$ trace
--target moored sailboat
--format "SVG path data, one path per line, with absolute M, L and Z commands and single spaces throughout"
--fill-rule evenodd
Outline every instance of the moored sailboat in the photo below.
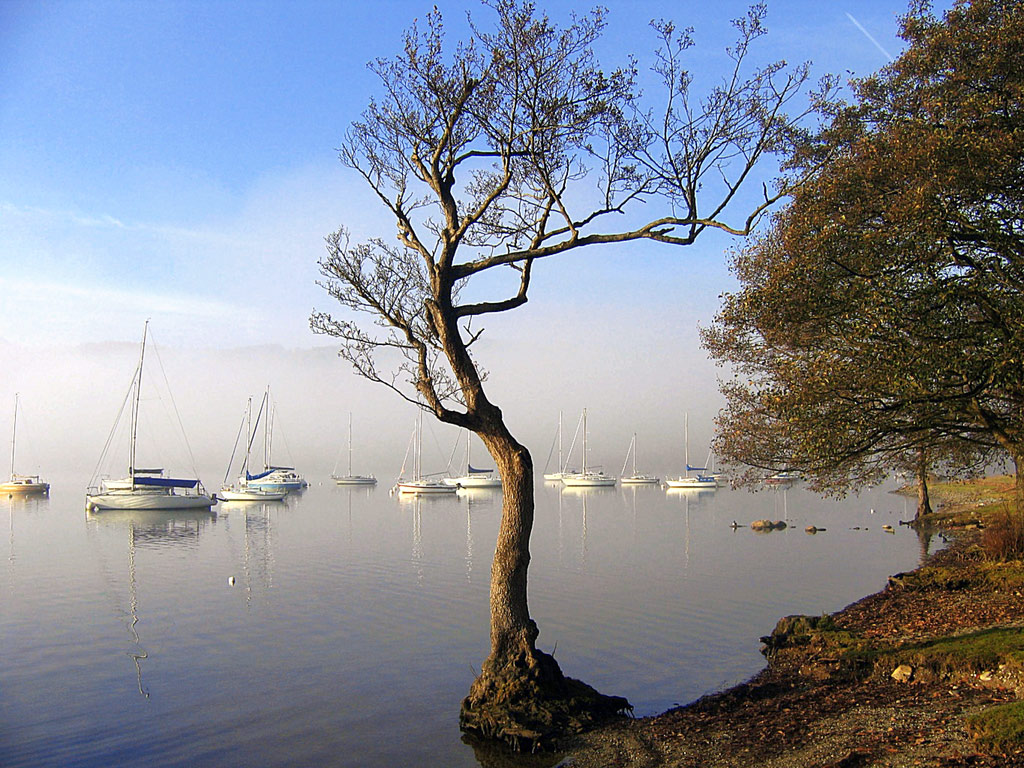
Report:
M 93 511 L 108 509 L 126 510 L 137 509 L 158 509 L 162 510 L 208 508 L 216 502 L 206 492 L 198 478 L 177 478 L 166 476 L 163 469 L 142 468 L 136 467 L 137 434 L 141 393 L 148 329 L 148 320 L 144 328 L 139 360 L 128 395 L 131 399 L 130 422 L 130 438 L 127 476 L 118 480 L 104 479 L 97 481 L 95 476 L 86 493 L 86 507 Z M 104 456 L 111 442 L 108 438 Z M 117 427 L 116 419 L 112 435 Z
M 224 483 L 218 493 L 218 498 L 225 501 L 278 501 L 283 499 L 287 491 L 261 487 L 250 485 L 247 481 L 251 446 L 255 431 L 251 423 L 251 409 L 252 401 L 250 397 L 247 402 L 247 407 L 240 426 L 225 475 Z M 246 444 L 245 455 L 237 484 L 229 484 L 228 480 L 243 427 L 246 432 Z M 263 409 L 261 403 L 261 410 L 257 416 L 256 429 Z
M 352 443 L 352 415 L 350 411 L 349 417 L 348 432 L 348 473 L 343 476 L 337 476 L 337 464 L 331 478 L 339 485 L 358 485 L 363 486 L 372 485 L 376 485 L 377 481 L 376 477 L 372 475 L 354 475 L 352 471 L 352 456 L 353 452 Z
M 413 472 L 413 479 L 407 480 L 400 477 L 396 485 L 397 490 L 402 494 L 426 495 L 431 494 L 452 494 L 457 492 L 459 486 L 449 485 L 443 482 L 424 478 L 422 472 L 422 411 L 419 411 L 416 426 L 413 435 L 413 439 L 415 446 Z M 402 475 L 405 468 L 403 462 Z
M 587 438 L 586 409 L 583 409 L 582 417 L 583 433 L 583 453 L 582 472 L 564 475 L 561 480 L 564 486 L 573 488 L 590 487 L 613 487 L 616 483 L 616 478 L 605 475 L 601 472 L 596 472 L 588 469 L 587 458 Z
M 718 484 L 715 477 L 706 474 L 707 467 L 692 467 L 688 462 L 688 412 L 684 417 L 684 462 L 686 470 L 686 474 L 677 478 L 665 480 L 667 487 L 671 489 L 682 489 L 715 490 Z M 689 475 L 694 471 L 696 475 Z
M 562 439 L 562 413 L 560 409 L 559 414 L 557 437 L 558 455 L 558 468 L 556 472 L 546 472 L 542 474 L 545 481 L 560 482 L 566 475 L 578 474 L 577 470 L 568 470 L 563 460 Z M 576 435 L 575 433 L 570 447 L 569 454 L 571 457 L 572 447 L 575 443 Z M 549 451 L 548 463 L 550 463 L 551 451 Z M 579 429 L 579 423 L 577 426 L 577 434 Z M 554 444 L 551 449 L 554 450 Z M 545 469 L 548 467 L 546 463 Z
M 296 471 L 294 467 L 273 465 L 272 457 L 273 436 L 275 409 L 270 396 L 270 387 L 268 386 L 264 396 L 261 412 L 265 406 L 267 410 L 264 433 L 264 470 L 254 475 L 247 470 L 244 476 L 246 485 L 251 488 L 259 488 L 274 491 L 292 491 L 304 489 L 309 485 L 304 477 Z
M 768 485 L 773 485 L 777 486 L 790 485 L 794 483 L 799 479 L 799 475 L 795 472 L 787 470 L 783 470 L 775 473 L 764 478 L 764 483 Z
M 444 478 L 443 483 L 465 489 L 502 488 L 502 479 L 493 469 L 486 469 L 474 468 L 471 463 L 470 442 L 472 433 L 466 429 L 467 438 L 466 445 L 466 458 L 467 470 L 466 474 L 456 477 Z
M 20 474 L 15 471 L 15 459 L 17 435 L 17 421 L 19 396 L 16 392 L 11 446 L 11 468 L 9 481 L 0 483 L 0 493 L 13 494 L 47 494 L 50 488 L 49 483 L 42 480 L 39 475 L 32 475 Z
M 620 478 L 620 482 L 624 485 L 651 485 L 660 483 L 660 479 L 656 477 L 645 474 L 638 473 L 636 467 L 636 433 L 634 433 L 625 458 Z M 625 473 L 631 454 L 632 456 L 632 474 L 628 476 Z

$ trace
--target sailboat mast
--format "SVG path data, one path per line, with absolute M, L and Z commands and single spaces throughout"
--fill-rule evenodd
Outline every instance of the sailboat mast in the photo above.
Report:
M 348 434 L 348 476 L 352 478 L 352 415 L 351 411 L 349 415 Z
M 265 424 L 264 441 L 264 456 L 265 464 L 264 469 L 269 470 L 272 465 L 271 454 L 274 408 L 270 399 L 270 388 L 268 384 L 265 396 L 265 402 L 267 405 L 267 420 Z
M 582 414 L 583 424 L 583 452 L 582 473 L 587 475 L 587 424 L 586 419 L 587 411 L 585 407 Z
M 633 475 L 636 476 L 635 449 L 635 443 L 636 433 L 634 433 L 630 444 L 629 445 L 622 469 L 619 475 L 625 476 L 626 468 L 628 465 L 631 453 L 634 453 L 633 470 Z
M 563 460 L 562 439 L 562 412 L 560 409 L 559 412 L 558 445 L 559 455 L 558 469 L 560 473 L 565 473 L 565 468 Z
M 246 424 L 246 451 L 244 463 L 241 475 L 247 477 L 248 473 L 248 466 L 250 451 L 252 429 L 251 422 L 251 409 L 252 399 L 250 395 L 247 401 Z
M 18 404 L 18 392 L 15 396 L 14 416 L 11 447 L 11 480 L 14 481 L 15 463 L 16 431 Z
M 686 474 L 688 476 L 690 472 L 688 458 L 688 411 L 684 415 L 684 462 Z
M 138 419 L 145 349 L 148 330 L 148 319 L 144 325 L 144 331 L 141 346 L 140 355 L 135 378 L 135 390 L 132 408 L 130 431 L 129 472 L 132 488 L 134 489 L 137 423 Z
M 633 465 L 632 469 L 634 478 L 637 474 L 636 465 L 636 445 L 635 447 L 636 439 L 636 433 L 634 433 L 632 439 L 633 461 Z
M 422 478 L 421 454 L 422 450 L 422 410 L 418 411 L 417 430 L 415 466 L 415 480 L 419 482 Z

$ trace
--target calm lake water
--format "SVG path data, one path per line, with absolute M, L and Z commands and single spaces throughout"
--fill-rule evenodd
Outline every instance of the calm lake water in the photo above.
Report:
M 0 578 L 0 766 L 476 766 L 474 751 L 459 740 L 458 707 L 488 649 L 488 576 L 500 514 L 500 491 L 413 500 L 390 496 L 387 483 L 373 489 L 348 489 L 317 480 L 303 493 L 276 504 L 221 504 L 208 513 L 85 513 L 83 478 L 54 483 L 49 499 L 2 499 L 0 517 L 8 527 Z M 538 484 L 529 605 L 541 631 L 539 646 L 554 653 L 566 673 L 631 701 L 638 715 L 652 714 L 742 680 L 763 667 L 758 641 L 783 614 L 831 612 L 885 586 L 886 576 L 918 564 L 923 545 L 911 530 L 896 523 L 913 515 L 913 504 L 880 488 L 837 503 L 801 490 L 678 492 L 652 487 L 572 490 Z M 729 526 L 765 517 L 789 520 L 791 529 L 764 534 Z M 813 536 L 803 531 L 810 523 L 828 530 Z

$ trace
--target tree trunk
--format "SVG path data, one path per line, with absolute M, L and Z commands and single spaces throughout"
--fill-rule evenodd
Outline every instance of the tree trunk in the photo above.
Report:
M 485 444 L 501 476 L 503 489 L 502 517 L 491 570 L 490 603 L 490 652 L 461 707 L 460 726 L 467 733 L 506 742 L 518 751 L 536 751 L 552 747 L 560 735 L 580 731 L 596 723 L 622 714 L 631 707 L 625 698 L 602 695 L 584 683 L 565 677 L 553 657 L 535 648 L 539 629 L 530 617 L 527 602 L 527 575 L 530 558 L 529 545 L 535 510 L 533 463 L 528 450 L 509 433 L 499 408 L 488 401 L 483 389 L 482 379 L 460 335 L 455 312 L 451 304 L 452 282 L 440 274 L 434 282 L 435 301 L 428 305 L 431 319 L 465 400 L 466 412 L 461 424 L 474 430 Z M 427 393 L 434 391 L 425 383 Z M 450 255 L 441 260 L 450 263 Z
M 1010 454 L 1014 463 L 1015 479 L 1015 493 L 1016 511 L 1018 515 L 1024 514 L 1024 474 L 1021 473 L 1024 468 L 1024 450 L 1020 450 Z
M 535 515 L 532 457 L 501 425 L 481 434 L 503 480 L 503 513 L 492 565 L 490 597 L 491 651 L 462 706 L 459 725 L 466 733 L 506 742 L 518 751 L 535 751 L 551 748 L 560 735 L 580 731 L 598 722 L 623 714 L 631 707 L 625 698 L 602 695 L 582 682 L 565 677 L 554 658 L 536 648 L 538 628 L 529 615 L 527 600 L 527 572 L 530 559 L 529 542 Z
M 1024 478 L 1020 472 L 1024 466 L 1024 447 L 1017 437 L 1018 432 L 1008 430 L 1004 421 L 995 417 L 983 408 L 976 399 L 971 401 L 971 409 L 982 425 L 989 430 L 1001 447 L 1006 450 L 1014 464 L 1015 478 L 1015 506 L 1018 514 L 1024 514 Z
M 490 601 L 491 623 L 491 657 L 504 657 L 515 654 L 524 648 L 532 650 L 538 631 L 529 614 L 527 600 L 527 572 L 530 559 L 529 542 L 533 527 L 535 504 L 532 477 L 532 459 L 528 451 L 509 438 L 500 440 L 492 439 L 485 441 L 503 479 L 503 511 L 491 571 Z
M 918 505 L 915 517 L 915 520 L 919 520 L 924 516 L 929 514 L 933 511 L 930 505 L 928 486 L 928 464 L 925 451 L 921 450 L 918 455 L 917 470 L 918 496 Z

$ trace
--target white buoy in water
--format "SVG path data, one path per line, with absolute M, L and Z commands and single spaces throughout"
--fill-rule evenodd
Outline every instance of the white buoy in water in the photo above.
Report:
M 228 579 L 228 585 L 232 587 L 235 583 L 235 577 L 233 576 L 229 576 Z

